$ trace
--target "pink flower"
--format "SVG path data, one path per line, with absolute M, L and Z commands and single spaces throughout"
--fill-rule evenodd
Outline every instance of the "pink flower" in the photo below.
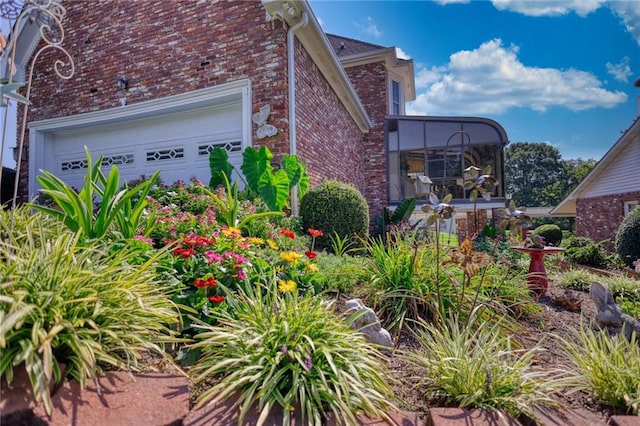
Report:
M 220 262 L 224 259 L 223 256 L 211 250 L 207 250 L 209 251 L 205 251 L 204 255 L 206 259 L 206 263 L 209 264 L 215 262 Z
M 153 242 L 151 238 L 145 237 L 141 235 L 137 235 L 133 238 L 139 241 L 142 241 L 148 244 L 153 244 Z

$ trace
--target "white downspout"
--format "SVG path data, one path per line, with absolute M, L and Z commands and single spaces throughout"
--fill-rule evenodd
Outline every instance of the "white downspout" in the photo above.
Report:
M 296 155 L 296 133 L 295 84 L 295 71 L 294 52 L 295 54 L 294 34 L 298 29 L 307 25 L 308 21 L 308 17 L 306 12 L 302 12 L 302 19 L 288 30 L 287 35 L 288 63 L 288 99 L 289 121 L 290 155 Z M 294 217 L 298 217 L 298 186 L 292 187 L 291 200 L 291 212 Z

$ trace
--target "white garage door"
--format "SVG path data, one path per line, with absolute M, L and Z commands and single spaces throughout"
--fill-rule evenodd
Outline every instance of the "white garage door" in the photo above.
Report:
M 176 114 L 172 114 L 117 124 L 87 128 L 77 131 L 54 133 L 52 167 L 50 171 L 69 184 L 78 188 L 83 187 L 87 164 L 84 146 L 88 148 L 94 161 L 99 155 L 103 157 L 103 169 L 106 174 L 113 164 L 118 167 L 123 181 L 128 181 L 144 175 L 149 176 L 159 169 L 162 181 L 167 185 L 179 180 L 187 181 L 195 177 L 207 184 L 211 176 L 209 166 L 209 153 L 213 147 L 219 146 L 226 149 L 230 160 L 238 170 L 242 160 L 242 126 L 241 104 L 236 104 Z
M 159 170 L 162 181 L 166 184 L 171 184 L 178 180 L 187 181 L 195 177 L 207 185 L 211 176 L 209 165 L 209 153 L 215 147 L 223 147 L 227 152 L 230 160 L 239 173 L 244 148 L 251 145 L 251 114 L 250 81 L 244 80 L 225 85 L 96 112 L 29 123 L 30 132 L 29 197 L 35 196 L 39 186 L 35 177 L 43 170 L 47 170 L 74 187 L 83 188 L 87 165 L 85 146 L 88 148 L 94 161 L 101 155 L 105 174 L 115 165 L 119 169 L 122 183 L 138 178 L 142 175 L 148 176 Z

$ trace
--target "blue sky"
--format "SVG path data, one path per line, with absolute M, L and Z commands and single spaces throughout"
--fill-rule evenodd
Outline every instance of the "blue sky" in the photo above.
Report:
M 421 115 L 467 115 L 491 118 L 503 125 L 511 142 L 546 142 L 558 148 L 563 158 L 600 159 L 632 123 L 638 113 L 639 88 L 633 87 L 634 81 L 640 77 L 640 0 L 585 0 L 401 1 L 349 1 L 311 0 L 311 5 L 325 32 L 344 36 L 388 47 L 396 46 L 401 54 L 414 60 L 417 99 L 407 105 L 407 113 Z

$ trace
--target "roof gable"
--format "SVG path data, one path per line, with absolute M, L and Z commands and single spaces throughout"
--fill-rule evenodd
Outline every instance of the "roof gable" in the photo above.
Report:
M 330 34 L 326 34 L 331 46 L 339 58 L 364 53 L 369 53 L 385 49 L 385 47 L 383 46 L 370 43 L 341 36 Z
M 576 200 L 579 199 L 612 194 L 640 191 L 640 182 L 637 178 L 637 167 L 640 162 L 640 118 L 639 116 L 602 158 L 593 169 L 570 194 L 551 211 L 551 215 L 576 215 Z

